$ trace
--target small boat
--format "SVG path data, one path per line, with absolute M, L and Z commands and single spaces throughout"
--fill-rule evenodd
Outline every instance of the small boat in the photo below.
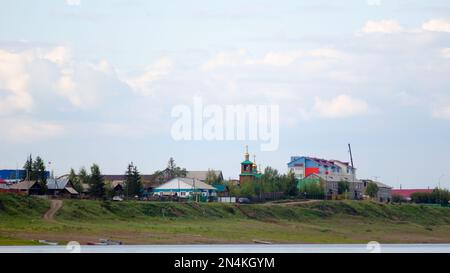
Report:
M 254 243 L 259 244 L 272 244 L 272 242 L 265 241 L 259 240 L 253 240 Z
M 108 245 L 108 244 L 100 242 L 87 242 L 87 245 Z
M 107 245 L 122 245 L 122 242 L 120 241 L 116 241 L 108 239 L 101 239 L 99 240 L 102 244 L 103 243 Z
M 58 245 L 58 244 L 57 242 L 53 242 L 45 240 L 38 240 L 39 243 L 49 245 Z

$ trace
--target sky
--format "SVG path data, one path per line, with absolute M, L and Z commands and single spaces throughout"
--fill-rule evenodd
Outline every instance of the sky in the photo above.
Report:
M 416 1 L 355 0 L 343 1 L 245 1 L 51 0 L 34 1 L 0 0 L 0 169 L 22 167 L 28 154 L 41 155 L 58 176 L 96 162 L 106 174 L 122 174 L 131 161 L 145 174 L 164 168 L 169 157 L 174 157 L 177 164 L 190 170 L 221 169 L 225 178 L 237 178 L 246 145 L 262 167 L 271 166 L 285 173 L 290 157 L 302 155 L 349 161 L 347 144 L 351 143 L 358 178 L 376 179 L 397 188 L 401 184 L 403 188 L 450 187 L 450 2 L 444 0 Z M 260 151 L 260 141 L 176 141 L 171 137 L 172 110 L 177 104 L 192 106 L 194 97 L 201 97 L 205 104 L 228 105 L 280 105 L 280 144 L 275 151 Z

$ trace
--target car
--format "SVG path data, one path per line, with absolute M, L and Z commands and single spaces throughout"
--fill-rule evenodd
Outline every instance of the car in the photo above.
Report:
M 114 201 L 124 201 L 122 200 L 124 199 L 119 196 L 115 196 L 111 199 Z
M 251 202 L 249 198 L 241 197 L 242 198 L 238 198 L 237 202 L 240 203 L 244 204 L 244 203 L 246 204 L 251 203 Z

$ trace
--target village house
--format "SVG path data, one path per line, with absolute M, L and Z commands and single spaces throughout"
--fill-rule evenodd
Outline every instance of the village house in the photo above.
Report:
M 0 191 L 4 190 L 5 192 L 9 187 L 9 186 L 5 179 L 0 178 Z
M 309 175 L 305 179 L 299 180 L 298 187 L 301 188 L 302 184 L 307 183 L 322 183 L 324 187 L 324 194 L 327 199 L 336 199 L 339 194 L 339 182 L 348 182 L 349 188 L 347 194 L 347 198 L 357 200 L 363 199 L 364 185 L 362 181 L 356 179 L 351 175 L 327 174 L 318 174 L 314 173 Z
M 287 164 L 289 171 L 293 172 L 296 178 L 300 180 L 307 177 L 312 174 L 325 175 L 336 175 L 351 176 L 356 177 L 356 169 L 350 163 L 337 160 L 329 160 L 312 157 L 302 156 L 292 156 L 290 162 Z
M 37 195 L 42 194 L 43 189 L 41 185 L 37 182 L 35 181 L 25 180 L 11 185 L 8 190 L 9 190 L 9 192 L 19 193 L 29 195 Z
M 125 184 L 126 180 L 126 176 L 125 174 L 121 175 L 114 175 L 108 174 L 103 176 L 106 185 L 111 189 L 113 190 L 114 196 L 124 197 L 126 194 L 125 190 L 126 190 Z M 154 188 L 158 186 L 158 184 L 154 181 L 156 176 L 152 175 L 144 174 L 142 175 L 141 176 L 141 181 L 143 188 L 143 195 L 146 196 L 150 196 Z
M 217 179 L 217 180 L 222 181 L 223 181 L 223 176 L 222 171 L 218 170 L 210 170 L 206 171 L 188 171 L 186 175 L 186 178 L 197 179 L 203 182 L 206 182 L 210 173 L 213 173 Z
M 312 157 L 302 156 L 293 156 L 288 164 L 287 163 L 289 171 L 293 172 L 295 176 L 299 181 L 299 188 L 303 183 L 319 182 L 323 182 L 324 186 L 325 197 L 329 199 L 333 199 L 337 197 L 339 193 L 338 185 L 340 181 L 348 182 L 349 188 L 347 194 L 347 198 L 358 200 L 363 199 L 367 185 L 371 182 L 376 183 L 379 189 L 376 198 L 379 202 L 388 202 L 392 200 L 391 192 L 392 188 L 389 186 L 380 182 L 369 180 L 368 179 L 362 180 L 356 178 L 356 170 L 351 163 L 335 160 L 329 160 Z
M 364 179 L 360 181 L 362 181 L 364 186 L 364 193 L 369 183 L 375 183 L 378 187 L 378 191 L 376 196 L 375 199 L 380 202 L 388 202 L 392 201 L 392 187 L 389 186 L 380 182 L 371 180 L 369 179 Z
M 70 182 L 68 176 L 62 176 L 64 177 L 54 178 L 48 178 L 46 182 L 47 190 L 47 195 L 55 196 L 68 197 L 78 197 L 80 193 L 79 193 L 74 189 L 72 184 Z
M 176 177 L 152 190 L 155 196 L 169 196 L 183 198 L 189 198 L 195 195 L 199 195 L 206 198 L 217 196 L 217 189 L 211 185 L 205 183 L 197 179 L 186 178 Z

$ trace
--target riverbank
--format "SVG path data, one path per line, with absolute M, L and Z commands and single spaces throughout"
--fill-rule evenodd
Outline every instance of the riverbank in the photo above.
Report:
M 0 194 L 0 245 L 14 245 L 35 244 L 39 240 L 55 241 L 63 244 L 69 241 L 77 241 L 83 244 L 95 242 L 102 238 L 120 241 L 126 244 L 197 244 L 252 243 L 256 240 L 278 243 L 364 243 L 370 241 L 377 241 L 381 243 L 450 243 L 450 209 L 409 204 L 383 204 L 361 201 L 323 201 L 302 203 L 241 205 L 212 203 L 205 204 L 158 202 L 110 202 L 83 200 L 64 200 L 62 206 L 49 221 L 43 217 L 50 208 L 50 202 L 44 199 Z

